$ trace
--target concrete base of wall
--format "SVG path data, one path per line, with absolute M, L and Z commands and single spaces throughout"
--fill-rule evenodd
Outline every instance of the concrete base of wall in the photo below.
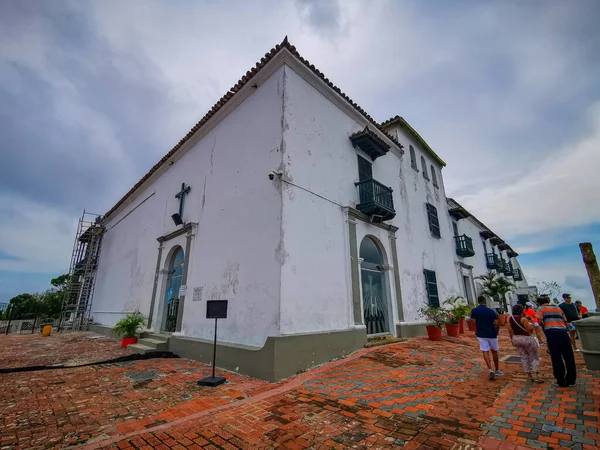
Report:
M 262 348 L 219 342 L 217 344 L 217 366 L 246 375 L 265 380 L 275 382 L 330 360 L 347 355 L 364 347 L 367 339 L 366 328 L 319 333 L 309 333 L 269 337 Z M 169 339 L 168 350 L 182 357 L 212 364 L 213 350 L 213 341 L 209 340 L 174 336 Z M 91 324 L 88 329 L 96 333 L 108 336 L 115 337 L 111 328 Z
M 588 370 L 600 370 L 600 316 L 594 314 L 594 316 L 574 322 L 578 332 L 580 340 L 581 350 Z
M 427 335 L 427 330 L 426 332 L 425 324 L 411 323 L 404 323 L 396 323 L 396 327 L 397 337 L 402 338 L 410 338 Z
M 113 338 L 119 338 L 119 336 L 114 333 L 112 328 L 110 327 L 94 324 L 89 324 L 88 327 L 88 331 Z

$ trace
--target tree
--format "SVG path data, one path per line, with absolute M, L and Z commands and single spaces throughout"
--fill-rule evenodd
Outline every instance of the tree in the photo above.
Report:
M 10 315 L 12 319 L 17 319 L 26 318 L 27 316 L 34 315 L 40 308 L 39 294 L 22 293 L 10 299 L 9 303 L 9 307 L 3 314 L 3 319 L 7 319 L 10 311 Z
M 502 310 L 504 314 L 508 311 L 508 306 L 506 300 L 506 294 L 515 288 L 514 283 L 509 280 L 504 276 L 494 272 L 489 271 L 485 274 L 475 278 L 482 282 L 482 294 L 491 298 L 495 301 L 502 303 Z
M 58 291 L 63 292 L 66 288 L 68 286 L 69 280 L 69 276 L 68 274 L 64 274 L 52 279 L 51 278 L 50 284 Z
M 537 283 L 539 296 L 545 294 L 549 296 L 556 304 L 558 303 L 557 299 L 561 291 L 561 285 L 554 281 L 546 281 Z

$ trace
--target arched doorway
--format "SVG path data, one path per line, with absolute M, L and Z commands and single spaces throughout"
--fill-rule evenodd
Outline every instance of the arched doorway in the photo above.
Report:
M 164 301 L 165 303 L 164 309 L 165 313 L 164 327 L 164 331 L 168 332 L 172 332 L 176 331 L 177 318 L 179 306 L 179 293 L 182 282 L 184 259 L 184 250 L 179 246 L 172 250 L 172 254 L 170 258 L 167 270 L 167 279 L 165 297 Z
M 390 333 L 390 310 L 385 282 L 384 255 L 378 246 L 372 238 L 368 236 L 362 239 L 360 247 L 359 255 L 362 260 L 361 267 L 361 275 L 363 302 L 363 309 L 365 324 L 367 328 L 367 334 L 371 334 Z

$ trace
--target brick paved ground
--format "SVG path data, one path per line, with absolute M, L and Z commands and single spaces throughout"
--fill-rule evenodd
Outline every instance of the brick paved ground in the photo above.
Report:
M 19 335 L 19 334 L 0 335 L 0 368 L 8 368 L 41 365 L 64 364 L 71 364 L 75 365 L 90 362 L 106 360 L 134 353 L 128 350 L 120 348 L 119 341 L 87 332 L 58 333 L 53 332 L 49 337 L 42 337 L 40 333 Z
M 144 449 L 316 448 L 348 448 L 465 449 L 508 450 L 534 448 L 591 450 L 600 447 L 597 425 L 600 415 L 599 377 L 585 372 L 579 355 L 580 376 L 577 388 L 565 389 L 551 387 L 549 357 L 542 358 L 547 381 L 544 385 L 528 385 L 519 365 L 504 365 L 506 376 L 492 382 L 487 380 L 476 341 L 472 334 L 435 343 L 424 339 L 363 350 L 344 360 L 334 362 L 277 384 L 270 384 L 235 375 L 229 375 L 231 383 L 212 389 L 196 387 L 194 383 L 209 367 L 187 360 L 154 360 L 88 368 L 61 370 L 62 375 L 42 380 L 38 373 L 34 380 L 20 373 L 6 383 L 0 374 L 0 412 L 7 406 L 3 387 L 13 385 L 11 392 L 13 416 L 4 419 L 1 448 L 51 448 L 51 434 L 58 449 L 67 444 L 88 442 L 83 448 Z M 504 330 L 501 341 L 506 353 L 513 353 Z M 5 441 L 5 430 L 9 431 L 18 441 Z
M 0 374 L 0 448 L 20 449 L 61 447 L 103 438 L 158 424 L 244 398 L 272 387 L 269 383 L 234 374 L 228 374 L 229 383 L 217 391 L 197 386 L 196 381 L 208 375 L 211 369 L 203 364 L 183 359 L 153 359 L 147 360 L 54 370 Z M 106 360 L 133 352 L 120 349 L 120 341 L 113 339 L 90 339 L 93 335 L 89 333 L 58 335 L 52 340 L 31 335 L 17 336 L 0 340 L 2 356 L 8 355 L 7 365 L 14 367 L 37 365 L 42 361 L 52 364 L 59 362 L 77 363 Z M 19 345 L 23 350 L 23 357 L 19 358 L 15 353 Z M 5 360 L 0 358 L 0 368 L 5 368 Z M 10 352 L 5 345 L 8 342 L 12 345 Z

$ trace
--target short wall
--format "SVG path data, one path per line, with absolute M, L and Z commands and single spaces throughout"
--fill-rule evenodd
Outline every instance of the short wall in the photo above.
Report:
M 253 347 L 221 342 L 217 342 L 217 367 L 268 381 L 275 382 L 333 359 L 345 356 L 364 347 L 367 338 L 365 329 L 350 330 L 321 333 L 298 334 L 283 336 L 269 337 L 263 347 Z M 170 336 L 168 350 L 181 357 L 212 364 L 213 352 L 213 341 L 193 338 Z M 99 325 L 90 324 L 87 330 L 104 336 L 116 337 L 111 328 Z
M 119 338 L 119 336 L 115 334 L 112 328 L 106 326 L 94 324 L 89 324 L 87 330 L 94 333 L 106 336 L 113 338 Z
M 269 337 L 262 348 L 223 343 L 217 343 L 217 366 L 226 369 L 257 378 L 273 382 L 278 381 L 315 366 L 333 359 L 347 355 L 363 347 L 366 341 L 366 331 L 362 329 L 323 333 L 315 333 L 297 334 L 285 336 Z M 208 363 L 212 363 L 213 347 L 213 342 L 208 340 L 178 337 L 172 336 L 169 341 L 169 351 L 183 357 Z
M 402 338 L 410 338 L 427 335 L 425 324 L 421 323 L 397 323 L 396 326 L 397 337 Z

